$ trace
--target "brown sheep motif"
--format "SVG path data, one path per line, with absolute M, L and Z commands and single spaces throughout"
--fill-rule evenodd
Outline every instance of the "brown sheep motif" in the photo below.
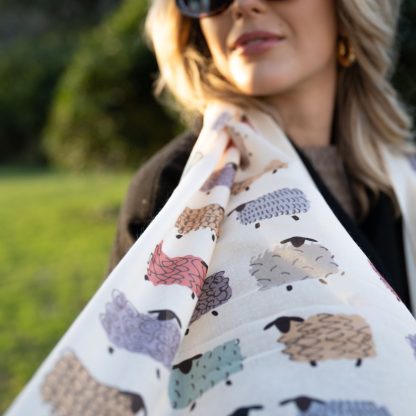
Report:
M 310 238 L 295 236 L 282 241 L 279 245 L 251 259 L 249 272 L 257 281 L 260 290 L 266 290 L 276 286 L 286 285 L 288 291 L 293 290 L 291 283 L 308 279 L 319 279 L 321 283 L 327 284 L 324 278 L 339 272 L 337 263 L 335 263 L 333 254 L 325 247 L 321 245 L 315 240 Z
M 91 376 L 89 372 L 83 365 L 74 352 L 69 351 L 58 361 L 53 369 L 46 377 L 41 390 L 42 396 L 44 401 L 51 404 L 53 409 L 52 414 L 62 416 L 78 416 L 82 415 L 101 416 L 133 416 L 142 410 L 144 415 L 147 415 L 145 404 L 141 396 L 135 393 L 121 391 L 114 387 L 108 386 L 99 382 Z
M 258 179 L 268 172 L 272 172 L 273 175 L 279 170 L 283 168 L 287 168 L 288 164 L 276 159 L 273 159 L 264 169 L 261 173 L 258 174 L 239 182 L 235 182 L 232 187 L 231 190 L 232 195 L 236 195 L 244 191 L 248 191 L 253 183 Z
M 213 232 L 212 239 L 214 242 L 216 237 L 218 239 L 219 226 L 224 216 L 224 208 L 217 204 L 210 204 L 206 206 L 198 209 L 193 209 L 186 207 L 177 220 L 175 226 L 178 230 L 177 239 L 181 238 L 184 234 L 204 228 L 208 228 Z
M 334 359 L 349 359 L 356 360 L 356 366 L 360 366 L 364 358 L 374 357 L 376 354 L 370 327 L 360 315 L 350 315 L 321 313 L 305 319 L 300 317 L 284 316 L 278 318 L 266 325 L 263 330 L 275 327 L 284 334 L 276 341 L 282 343 L 287 347 L 282 351 L 289 356 L 292 361 L 309 362 L 312 366 L 316 366 L 318 361 Z

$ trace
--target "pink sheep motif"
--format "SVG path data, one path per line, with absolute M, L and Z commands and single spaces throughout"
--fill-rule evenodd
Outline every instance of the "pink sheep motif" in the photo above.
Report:
M 161 241 L 156 247 L 150 259 L 145 280 L 152 282 L 155 286 L 160 285 L 169 285 L 178 284 L 192 289 L 192 298 L 199 297 L 200 295 L 207 272 L 208 266 L 201 258 L 191 255 L 176 257 L 170 257 L 164 253 L 162 249 L 163 241 Z

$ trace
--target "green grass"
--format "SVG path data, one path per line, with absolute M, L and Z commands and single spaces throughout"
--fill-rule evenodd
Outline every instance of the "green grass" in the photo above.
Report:
M 58 172 L 0 170 L 0 414 L 9 405 L 99 286 L 106 274 L 110 250 L 115 231 L 117 214 L 132 174 L 73 174 Z

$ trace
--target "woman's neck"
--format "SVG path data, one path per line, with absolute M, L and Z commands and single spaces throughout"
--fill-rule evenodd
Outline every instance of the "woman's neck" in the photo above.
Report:
M 298 147 L 320 147 L 329 145 L 331 141 L 332 131 L 332 125 L 335 105 L 336 89 L 336 74 L 329 73 L 322 79 L 300 85 L 294 90 L 265 98 L 266 102 L 275 109 L 278 119 L 281 119 L 283 124 L 282 128 Z

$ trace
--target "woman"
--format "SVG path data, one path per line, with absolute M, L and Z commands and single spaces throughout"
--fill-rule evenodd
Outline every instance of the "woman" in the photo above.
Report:
M 122 213 L 113 264 L 132 246 L 40 369 L 9 414 L 177 415 L 387 415 L 413 416 L 416 405 L 416 322 L 404 304 L 410 305 L 409 289 L 415 287 L 415 222 L 412 198 L 416 189 L 413 150 L 404 140 L 409 137 L 410 121 L 388 81 L 399 2 L 366 0 L 224 0 L 154 0 L 146 25 L 160 65 L 159 91 L 166 86 L 188 115 L 203 115 L 203 126 L 195 143 L 195 134 L 186 134 L 171 143 L 137 173 Z M 403 302 L 384 280 L 381 270 L 400 294 Z M 401 220 L 406 226 L 401 234 Z
M 156 90 L 160 94 L 165 88 L 173 95 L 181 112 L 188 121 L 203 114 L 207 101 L 213 97 L 228 100 L 246 106 L 255 105 L 265 110 L 277 120 L 296 146 L 316 184 L 340 221 L 385 277 L 406 305 L 410 308 L 409 286 L 404 256 L 401 216 L 397 213 L 392 187 L 380 163 L 375 144 L 381 141 L 403 150 L 410 135 L 411 121 L 390 82 L 394 61 L 393 52 L 400 2 L 388 0 L 376 3 L 369 1 L 274 1 L 194 2 L 195 7 L 202 7 L 202 17 L 192 19 L 192 0 L 176 2 L 154 1 L 146 25 L 148 37 L 158 60 L 160 72 Z M 111 271 L 163 206 L 177 184 L 198 132 L 197 126 L 193 131 L 178 137 L 137 172 L 133 180 L 121 213 L 110 265 Z M 236 48 L 236 42 L 243 33 L 249 37 L 240 39 L 244 43 Z M 207 15 L 210 7 L 214 8 L 214 14 Z M 247 41 L 254 36 L 253 44 Z

